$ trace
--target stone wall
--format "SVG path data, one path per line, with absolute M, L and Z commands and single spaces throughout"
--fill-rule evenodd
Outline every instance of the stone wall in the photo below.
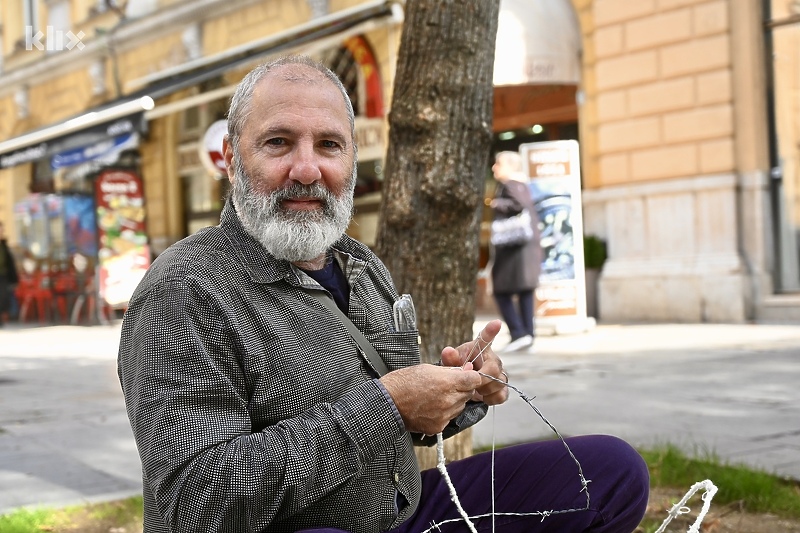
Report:
M 740 225 L 747 216 L 743 195 L 752 194 L 761 198 L 764 182 L 746 190 L 738 150 L 758 150 L 737 143 L 738 107 L 753 104 L 739 98 L 733 44 L 737 36 L 731 11 L 737 0 L 593 0 L 590 12 L 581 18 L 588 52 L 584 58 L 584 105 L 580 116 L 584 189 L 584 231 L 607 239 L 609 256 L 599 282 L 599 316 L 605 321 L 686 321 L 739 322 L 748 318 L 753 293 L 751 264 L 763 262 L 763 257 L 749 257 L 743 246 Z M 586 9 L 585 2 L 574 0 L 576 9 Z

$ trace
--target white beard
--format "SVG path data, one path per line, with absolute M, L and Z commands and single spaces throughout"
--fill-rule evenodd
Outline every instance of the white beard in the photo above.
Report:
M 267 252 L 277 259 L 291 262 L 310 261 L 324 254 L 345 232 L 350 222 L 353 208 L 353 189 L 355 185 L 355 164 L 353 169 L 350 187 L 339 198 L 318 182 L 307 186 L 296 183 L 287 188 L 278 190 L 266 196 L 255 191 L 251 180 L 240 163 L 241 158 L 235 155 L 235 176 L 232 195 L 233 202 L 245 230 L 265 247 Z M 286 211 L 280 206 L 283 200 L 298 196 L 319 198 L 323 205 L 322 211 Z

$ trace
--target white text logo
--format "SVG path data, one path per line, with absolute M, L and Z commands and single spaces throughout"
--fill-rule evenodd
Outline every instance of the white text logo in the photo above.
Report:
M 51 26 L 47 25 L 45 33 L 38 31 L 34 34 L 32 26 L 25 26 L 25 49 L 29 51 L 35 48 L 39 50 L 57 51 L 70 50 L 74 48 L 81 50 L 86 46 L 80 40 L 86 35 L 82 30 L 75 34 L 71 31 L 56 30 Z M 46 40 L 42 42 L 43 37 Z

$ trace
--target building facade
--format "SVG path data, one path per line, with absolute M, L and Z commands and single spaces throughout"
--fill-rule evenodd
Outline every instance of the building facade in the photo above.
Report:
M 502 0 L 495 70 L 495 150 L 515 148 L 528 141 L 572 139 L 580 140 L 584 233 L 604 239 L 609 253 L 598 280 L 598 316 L 604 321 L 731 321 L 800 319 L 797 229 L 800 219 L 800 1 L 785 0 Z M 297 52 L 316 55 L 342 77 L 355 104 L 360 161 L 353 235 L 372 244 L 379 210 L 387 116 L 403 16 L 403 1 L 365 0 L 131 0 L 124 5 L 104 0 L 18 0 L 1 4 L 2 54 L 0 85 L 0 216 L 33 283 L 71 286 L 45 303 L 63 317 L 80 318 L 74 302 L 102 285 L 104 298 L 120 305 L 136 277 L 119 273 L 146 266 L 147 258 L 204 225 L 216 223 L 228 185 L 215 164 L 218 128 L 236 83 L 253 66 L 272 56 Z M 25 310 L 33 315 L 35 299 Z
M 753 319 L 779 320 L 796 318 L 794 291 L 797 287 L 797 220 L 796 211 L 798 100 L 798 2 L 743 0 L 649 0 L 641 2 L 607 1 L 584 2 L 582 28 L 585 36 L 584 85 L 586 97 L 581 116 L 585 188 L 583 213 L 587 229 L 607 239 L 610 254 L 599 282 L 600 315 L 609 319 L 737 322 Z

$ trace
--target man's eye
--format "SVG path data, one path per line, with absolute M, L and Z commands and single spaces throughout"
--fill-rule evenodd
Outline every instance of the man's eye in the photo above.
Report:
M 326 148 L 337 148 L 340 146 L 337 142 L 329 140 L 325 140 L 327 141 L 322 141 L 322 146 Z
M 281 138 L 270 138 L 264 143 L 266 144 L 274 146 L 280 146 L 285 144 L 285 139 Z

